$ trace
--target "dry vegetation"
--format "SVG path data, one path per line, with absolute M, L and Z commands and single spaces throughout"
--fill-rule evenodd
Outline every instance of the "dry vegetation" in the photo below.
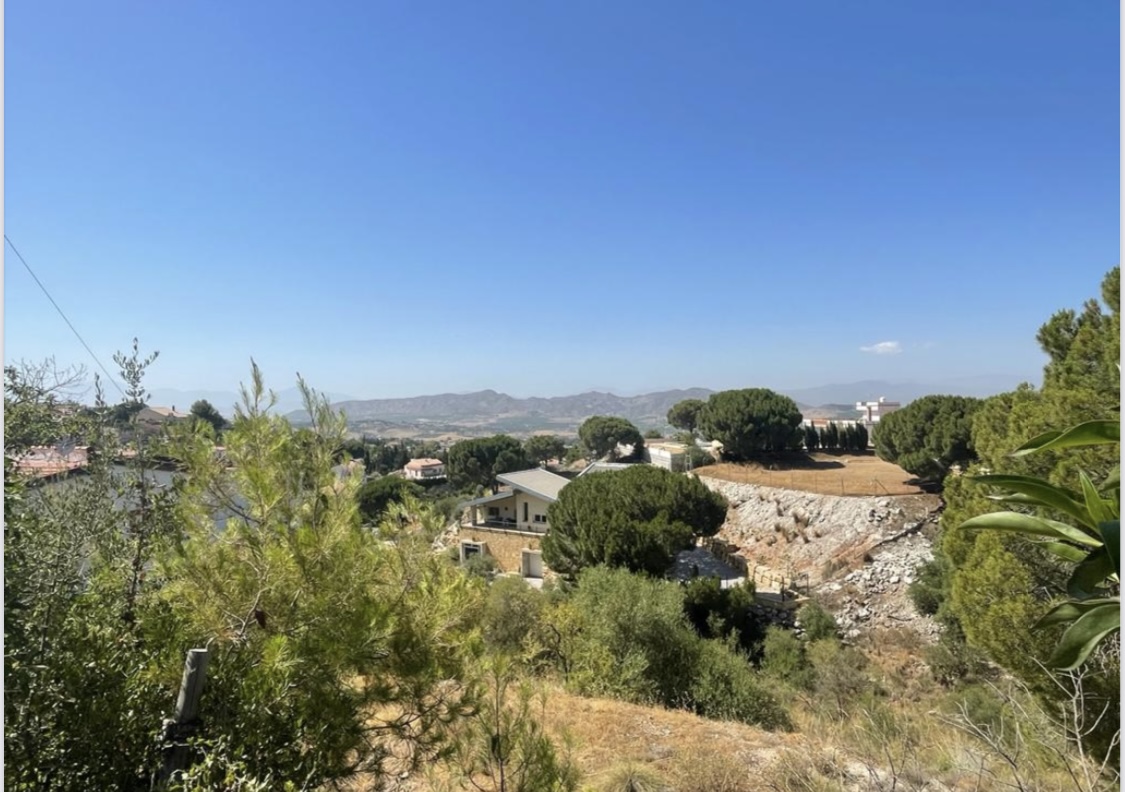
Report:
M 752 463 L 744 464 L 722 463 L 697 469 L 698 474 L 729 481 L 829 495 L 867 496 L 920 494 L 922 490 L 906 482 L 915 477 L 893 464 L 883 461 L 873 454 L 840 454 L 814 453 L 809 456 L 767 463 Z

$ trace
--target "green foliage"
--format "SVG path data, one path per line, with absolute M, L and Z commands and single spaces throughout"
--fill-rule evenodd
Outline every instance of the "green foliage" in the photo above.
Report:
M 831 450 L 836 450 L 840 447 L 839 426 L 834 422 L 829 422 L 825 430 L 822 440 L 822 447 Z
M 791 725 L 783 709 L 761 686 L 747 660 L 720 641 L 702 639 L 692 628 L 684 614 L 683 590 L 678 584 L 644 578 L 624 571 L 596 567 L 583 571 L 569 606 L 561 611 L 577 622 L 562 628 L 570 635 L 568 647 L 569 679 L 582 692 L 691 710 L 705 717 L 737 720 L 783 730 Z
M 644 440 L 638 429 L 626 419 L 614 416 L 592 416 L 582 423 L 578 431 L 579 439 L 592 459 L 600 459 L 608 457 L 616 460 L 618 453 L 618 446 L 632 446 L 633 450 L 628 458 L 635 459 L 643 459 Z
M 563 441 L 556 435 L 534 435 L 526 440 L 524 444 L 524 450 L 528 459 L 537 463 L 544 465 L 552 460 L 562 460 L 566 452 L 566 447 Z
M 498 578 L 489 588 L 482 614 L 482 633 L 486 644 L 491 650 L 515 656 L 524 650 L 529 639 L 536 633 L 543 618 L 546 599 L 542 592 L 533 588 L 520 578 L 510 576 Z
M 807 640 L 813 641 L 838 637 L 838 628 L 835 618 L 817 602 L 811 601 L 798 610 L 798 618 L 805 633 Z
M 1037 673 L 1037 662 L 1045 658 L 1040 641 L 1029 629 L 1046 610 L 1046 605 L 1035 597 L 1031 575 L 1004 547 L 998 535 L 990 533 L 979 538 L 954 578 L 951 591 L 951 601 L 967 640 L 984 651 L 995 661 L 1009 669 L 1029 676 Z
M 676 553 L 691 547 L 696 537 L 715 535 L 725 519 L 727 505 L 722 497 L 710 491 L 696 478 L 675 474 L 658 467 L 637 465 L 624 470 L 579 477 L 562 490 L 557 501 L 549 507 L 548 514 L 551 530 L 544 538 L 542 546 L 544 560 L 555 572 L 572 576 L 585 567 L 598 565 L 619 566 L 656 575 L 662 574 L 672 562 Z
M 580 778 L 578 768 L 564 755 L 560 755 L 542 726 L 546 705 L 544 696 L 535 696 L 529 683 L 516 681 L 514 664 L 503 658 L 494 658 L 489 663 L 485 693 L 478 708 L 461 724 L 455 745 L 454 760 L 461 773 L 460 784 L 463 789 L 473 789 L 479 792 L 576 792 Z M 508 693 L 515 686 L 514 696 Z
M 817 429 L 814 425 L 810 424 L 804 427 L 804 445 L 806 451 L 811 452 L 818 450 L 820 447 L 820 435 Z
M 652 439 L 661 439 L 663 436 L 660 430 L 656 429 L 649 429 L 644 432 L 643 436 L 645 440 Z
M 862 452 L 868 449 L 870 441 L 870 437 L 867 428 L 862 424 L 856 424 L 854 428 L 855 434 L 855 450 Z
M 380 521 L 392 503 L 401 505 L 410 498 L 419 498 L 424 490 L 412 481 L 396 476 L 384 476 L 365 482 L 356 493 L 360 513 L 365 522 L 374 524 Z
M 1054 675 L 1038 664 L 1046 659 L 1066 623 L 1047 624 L 1038 632 L 1032 626 L 1058 601 L 1066 598 L 1076 564 L 1093 548 L 1081 536 L 1084 523 L 1067 504 L 1043 485 L 1060 488 L 1069 498 L 1085 504 L 1083 474 L 1094 484 L 1101 497 L 1120 503 L 1112 478 L 1119 461 L 1116 443 L 1075 447 L 1037 447 L 1033 453 L 1013 454 L 1034 439 L 1036 447 L 1058 436 L 1058 428 L 1107 419 L 1119 403 L 1119 269 L 1112 270 L 1103 283 L 1103 297 L 1111 312 L 1107 315 L 1096 303 L 1088 302 L 1080 312 L 1059 311 L 1041 329 L 1038 340 L 1049 358 L 1040 390 L 1028 385 L 988 399 L 973 417 L 972 440 L 981 462 L 966 475 L 945 480 L 940 553 L 946 563 L 941 590 L 946 593 L 938 612 L 949 636 L 964 635 L 968 648 L 949 641 L 951 657 L 983 652 L 1047 701 L 1073 701 Z M 975 479 L 982 475 L 1029 477 L 1041 480 L 1034 490 L 1026 490 L 1029 481 L 1011 478 L 1006 482 L 1026 489 L 1015 501 L 1006 500 L 1007 508 L 1024 516 L 1056 522 L 1072 539 L 1061 539 L 1051 523 L 1004 520 L 1007 527 L 1034 525 L 1047 532 L 1034 541 L 1025 541 L 1017 531 L 956 530 L 964 522 L 996 511 L 997 503 L 989 494 L 1004 496 L 1006 489 L 990 490 Z M 1116 683 L 1119 655 L 1097 647 L 1078 671 L 1087 676 L 1079 699 L 1082 707 L 1098 713 L 1106 700 L 1117 700 Z M 1120 724 L 1115 710 L 1102 719 L 1081 740 L 1085 747 L 1106 746 Z M 1033 501 L 1043 495 L 1053 500 L 1050 508 Z M 951 673 L 960 673 L 967 664 L 957 661 Z M 1090 642 L 1081 640 L 1072 645 L 1080 649 Z M 1091 676 L 1090 666 L 1105 670 Z
M 687 399 L 677 403 L 670 408 L 667 414 L 667 421 L 671 426 L 693 434 L 698 427 L 700 414 L 706 403 L 698 399 Z
M 738 645 L 742 651 L 748 653 L 756 649 L 764 636 L 765 622 L 753 614 L 754 584 L 748 580 L 738 587 L 722 588 L 719 579 L 714 577 L 701 577 L 691 580 L 684 588 L 684 608 L 686 617 L 701 637 L 729 639 Z
M 468 557 L 461 565 L 467 574 L 473 577 L 489 581 L 493 580 L 499 570 L 496 560 L 490 555 L 479 553 Z
M 921 565 L 917 570 L 917 576 L 914 582 L 909 585 L 908 592 L 915 607 L 922 614 L 932 616 L 936 615 L 944 602 L 947 595 L 946 587 L 948 580 L 947 562 L 936 554 L 934 559 Z
M 533 467 L 519 441 L 507 435 L 496 435 L 488 437 L 472 439 L 458 442 L 449 449 L 446 464 L 449 478 L 457 487 L 493 487 L 497 475 Z
M 1043 539 L 1039 546 L 1075 566 L 1067 584 L 1069 599 L 1056 606 L 1038 622 L 1042 626 L 1066 625 L 1066 629 L 1049 661 L 1053 666 L 1071 670 L 1083 663 L 1104 639 L 1120 630 L 1120 570 L 1119 477 L 1115 475 L 1104 485 L 1103 494 L 1085 474 L 1080 474 L 1081 491 L 1073 491 L 1034 477 L 994 474 L 976 477 L 976 481 L 1003 490 L 994 500 L 1053 512 L 1069 521 L 1063 522 L 1012 511 L 987 514 L 964 521 L 960 528 L 1008 531 Z M 1119 441 L 1119 421 L 1098 420 L 1083 423 L 1068 430 L 1044 433 L 1025 443 L 1013 455 L 1022 455 L 1030 452 L 1095 445 L 1117 445 Z
M 708 718 L 720 720 L 731 720 L 754 724 L 766 729 L 787 731 L 792 725 L 785 710 L 761 683 L 745 657 L 732 651 L 724 643 L 703 640 L 699 645 L 699 654 L 690 678 L 690 708 L 696 713 Z
M 222 430 L 226 427 L 227 421 L 209 401 L 205 400 L 198 400 L 191 405 L 190 413 L 196 421 L 200 421 L 210 426 L 216 438 Z
M 770 626 L 766 631 L 762 646 L 761 670 L 765 673 L 778 678 L 800 688 L 811 688 L 815 679 L 811 665 L 806 656 L 804 643 L 796 637 L 792 631 L 776 626 Z
M 767 389 L 730 390 L 712 394 L 699 414 L 699 428 L 703 435 L 723 443 L 723 456 L 733 460 L 747 460 L 762 452 L 780 452 L 800 448 L 803 438 L 801 430 L 802 416 L 793 400 Z
M 295 430 L 282 418 L 269 414 L 260 373 L 254 367 L 252 382 L 226 436 L 226 467 L 218 462 L 206 443 L 185 441 L 178 451 L 189 472 L 181 488 L 180 510 L 186 526 L 185 539 L 160 560 L 164 583 L 157 595 L 175 622 L 177 634 L 191 645 L 211 644 L 213 654 L 202 714 L 210 736 L 222 736 L 253 777 L 292 780 L 305 789 L 348 778 L 358 772 L 381 773 L 388 738 L 412 742 L 423 756 L 442 739 L 465 703 L 463 690 L 447 681 L 463 677 L 464 661 L 474 650 L 472 617 L 479 601 L 479 586 L 429 552 L 428 544 L 401 541 L 389 546 L 360 525 L 356 496 L 358 478 L 340 480 L 333 471 L 334 454 L 343 439 L 344 420 L 301 383 L 312 425 L 310 430 Z M 221 492 L 237 493 L 242 504 L 221 533 L 215 534 L 211 498 Z
M 814 689 L 820 701 L 837 717 L 846 717 L 874 688 L 865 671 L 867 664 L 866 656 L 857 649 L 843 646 L 833 638 L 811 643 L 806 650 L 815 673 Z
M 83 476 L 50 486 L 25 487 L 5 460 L 5 782 L 12 789 L 139 789 L 157 759 L 159 721 L 173 694 L 160 669 L 182 663 L 163 643 L 148 638 L 160 634 L 163 614 L 149 599 L 143 572 L 157 546 L 168 536 L 169 498 L 152 492 L 147 450 L 141 444 L 126 474 L 115 473 L 104 461 L 115 456 L 114 436 L 104 419 L 108 412 L 99 392 L 97 409 L 81 416 L 64 409 L 57 399 L 60 388 L 79 384 L 68 375 L 60 378 L 49 364 L 5 370 L 5 428 L 18 443 L 49 444 L 73 435 L 78 417 L 84 438 L 103 450 Z M 135 349 L 132 357 L 117 356 L 129 366 L 123 373 L 127 396 L 136 401 L 148 362 Z M 136 507 L 128 512 L 117 504 Z
M 981 400 L 967 397 L 932 395 L 915 400 L 903 408 L 882 417 L 874 434 L 875 449 L 880 458 L 896 464 L 919 478 L 941 480 L 955 463 L 964 467 L 972 463 L 976 458 L 971 432 L 973 415 L 981 406 Z

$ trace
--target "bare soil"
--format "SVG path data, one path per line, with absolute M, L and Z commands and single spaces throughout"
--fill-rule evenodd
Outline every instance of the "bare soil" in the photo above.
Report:
M 896 465 L 882 460 L 873 454 L 839 454 L 815 453 L 810 455 L 762 463 L 721 463 L 696 469 L 698 475 L 727 481 L 827 495 L 848 496 L 891 496 L 921 494 L 923 490 L 907 482 L 915 478 Z

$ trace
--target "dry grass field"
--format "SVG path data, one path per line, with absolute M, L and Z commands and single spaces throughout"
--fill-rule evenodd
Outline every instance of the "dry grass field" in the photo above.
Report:
M 838 454 L 814 453 L 807 457 L 779 461 L 772 464 L 754 463 L 744 464 L 722 463 L 700 468 L 696 472 L 700 475 L 735 482 L 804 491 L 827 495 L 862 496 L 890 496 L 919 494 L 923 490 L 906 482 L 915 477 L 893 464 L 883 461 L 873 454 Z

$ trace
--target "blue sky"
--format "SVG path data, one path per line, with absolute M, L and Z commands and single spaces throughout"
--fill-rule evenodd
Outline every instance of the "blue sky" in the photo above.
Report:
M 702 2 L 333 2 L 17 2 L 6 4 L 5 230 L 104 362 L 134 338 L 160 353 L 149 387 L 232 389 L 246 377 L 252 355 L 279 390 L 299 371 L 316 387 L 363 398 L 492 388 L 516 395 L 559 395 L 599 386 L 627 393 L 670 387 L 802 387 L 866 379 L 928 380 L 998 374 L 1037 379 L 1043 362 L 1033 335 L 1052 312 L 1095 295 L 1102 275 L 1119 261 L 1119 21 L 1115 2 Z M 93 364 L 19 263 L 5 251 L 4 357 Z

